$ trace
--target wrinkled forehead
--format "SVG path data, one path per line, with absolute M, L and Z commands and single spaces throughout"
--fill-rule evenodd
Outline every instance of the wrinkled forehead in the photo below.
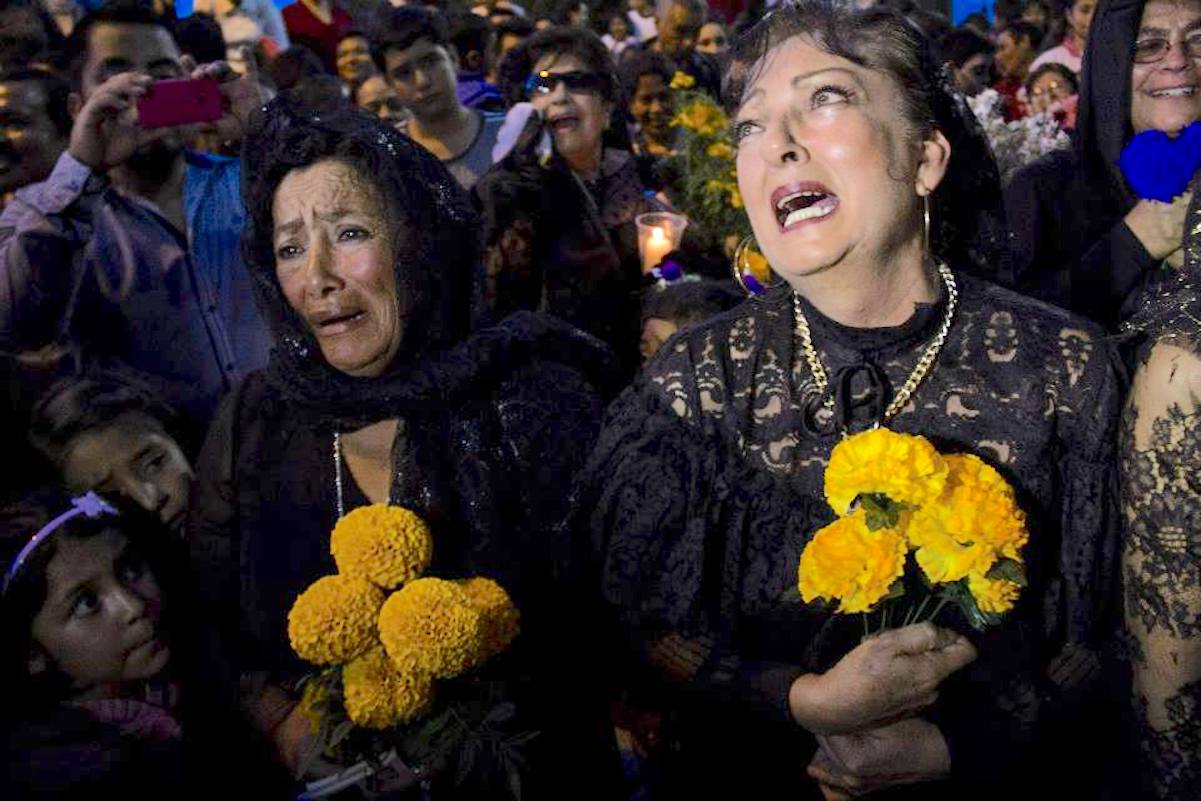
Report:
M 384 216 L 384 204 L 382 194 L 373 180 L 358 169 L 343 161 L 331 158 L 322 160 L 308 166 L 291 170 L 282 180 L 276 190 L 273 202 L 273 221 L 277 235 L 304 228 L 313 223 L 330 222 L 348 216 L 366 216 L 382 220 Z
M 750 109 L 779 93 L 790 93 L 804 82 L 825 75 L 843 74 L 866 86 L 887 78 L 882 74 L 866 68 L 848 59 L 829 52 L 817 44 L 811 36 L 801 33 L 789 37 L 772 46 L 763 57 L 747 68 L 747 79 L 740 104 L 740 109 Z

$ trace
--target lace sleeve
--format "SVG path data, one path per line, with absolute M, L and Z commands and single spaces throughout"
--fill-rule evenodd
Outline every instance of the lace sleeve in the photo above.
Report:
M 1197 479 L 1201 458 L 1201 356 L 1164 341 L 1151 347 L 1138 367 L 1123 422 L 1120 451 L 1124 510 L 1127 533 L 1123 558 L 1126 624 L 1133 640 L 1134 711 L 1140 724 L 1139 745 L 1144 762 L 1141 772 L 1154 799 L 1195 799 L 1201 790 L 1201 486 Z
M 764 617 L 794 587 L 799 553 L 815 519 L 824 513 L 819 505 L 768 474 L 743 467 L 737 447 L 687 410 L 700 408 L 683 398 L 691 391 L 680 385 L 665 391 L 662 371 L 657 378 L 644 378 L 617 401 L 611 409 L 587 475 L 586 526 L 600 563 L 601 595 L 619 622 L 637 662 L 658 680 L 683 691 L 683 697 L 734 716 L 789 722 L 788 691 L 795 677 L 808 670 L 800 663 L 762 657 L 749 643 L 762 640 L 750 627 L 773 627 L 772 637 L 797 640 L 796 654 L 805 651 L 806 627 L 791 620 L 774 627 Z

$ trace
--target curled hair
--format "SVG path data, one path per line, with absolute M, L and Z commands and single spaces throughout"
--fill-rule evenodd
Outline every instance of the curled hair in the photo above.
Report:
M 661 54 L 648 50 L 639 49 L 630 52 L 628 56 L 623 58 L 618 69 L 623 89 L 628 99 L 632 100 L 637 90 L 639 80 L 645 75 L 657 75 L 662 78 L 664 84 L 670 84 L 677 69 L 673 61 Z
M 289 173 L 329 159 L 346 165 L 380 194 L 391 226 L 396 284 L 404 322 L 404 337 L 392 367 L 444 350 L 468 334 L 479 307 L 482 285 L 475 218 L 466 195 L 438 159 L 395 129 L 351 107 L 311 114 L 299 109 L 284 95 L 271 102 L 243 149 L 243 195 L 248 214 L 243 247 L 259 307 L 277 337 L 271 360 L 299 394 L 326 398 L 331 390 L 347 396 L 362 392 L 361 382 L 330 367 L 322 358 L 315 338 L 284 297 L 275 272 L 273 203 L 277 189 Z
M 777 9 L 736 40 L 730 53 L 722 94 L 728 112 L 734 114 L 764 68 L 768 54 L 794 37 L 802 36 L 816 48 L 888 77 L 899 89 L 905 140 L 919 141 L 940 130 L 951 145 L 947 174 L 931 196 L 931 247 L 936 255 L 986 276 L 1004 275 L 1002 262 L 1006 257 L 1006 227 L 1002 208 L 999 172 L 984 134 L 962 98 L 952 92 L 947 71 L 936 62 L 929 40 L 917 27 L 893 10 L 881 7 L 859 10 L 838 0 L 800 0 Z
M 1034 85 L 1045 74 L 1054 73 L 1070 87 L 1072 94 L 1077 94 L 1079 90 L 1079 83 L 1076 73 L 1065 65 L 1057 62 L 1045 62 L 1029 73 L 1024 83 L 1024 88 L 1029 95 Z
M 609 101 L 621 102 L 621 93 L 616 68 L 611 55 L 599 37 L 593 32 L 573 27 L 553 27 L 534 34 L 510 51 L 500 65 L 500 89 L 507 103 L 513 105 L 526 99 L 524 85 L 535 64 L 544 58 L 551 56 L 557 59 L 569 56 L 575 57 L 591 72 L 605 79 L 602 89 L 602 97 Z

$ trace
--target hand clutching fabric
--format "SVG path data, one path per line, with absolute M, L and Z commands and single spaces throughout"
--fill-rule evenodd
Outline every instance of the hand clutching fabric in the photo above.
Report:
M 833 668 L 823 674 L 805 674 L 792 684 L 789 701 L 794 721 L 816 735 L 833 735 L 859 732 L 917 714 L 936 701 L 939 686 L 946 677 L 974 661 L 978 652 L 967 639 L 956 633 L 927 622 L 888 631 L 864 641 L 840 660 Z
M 1184 234 L 1185 217 L 1191 201 L 1192 195 L 1191 191 L 1178 196 L 1170 204 L 1152 200 L 1139 200 L 1124 219 L 1127 226 L 1151 256 L 1156 259 L 1162 260 L 1179 251 Z

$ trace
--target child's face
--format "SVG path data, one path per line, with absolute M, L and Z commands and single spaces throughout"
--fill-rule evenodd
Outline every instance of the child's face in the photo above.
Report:
M 615 16 L 610 20 L 609 27 L 609 33 L 616 41 L 624 41 L 629 35 L 629 26 L 628 21 L 623 17 L 619 16 Z
M 125 496 L 159 517 L 168 526 L 177 531 L 182 528 L 188 504 L 193 472 L 178 443 L 167 434 L 156 420 L 136 410 L 120 416 L 111 425 L 87 431 L 72 442 L 60 467 L 65 483 L 74 492 L 95 491 Z
M 34 618 L 32 629 L 35 650 L 30 659 L 30 673 L 38 673 L 53 667 L 71 679 L 75 689 L 83 695 L 102 695 L 114 684 L 148 679 L 162 672 L 171 656 L 160 630 L 161 596 L 156 578 L 120 531 L 110 530 L 84 540 L 60 535 L 55 543 L 56 550 L 46 569 L 47 596 L 42 608 Z

